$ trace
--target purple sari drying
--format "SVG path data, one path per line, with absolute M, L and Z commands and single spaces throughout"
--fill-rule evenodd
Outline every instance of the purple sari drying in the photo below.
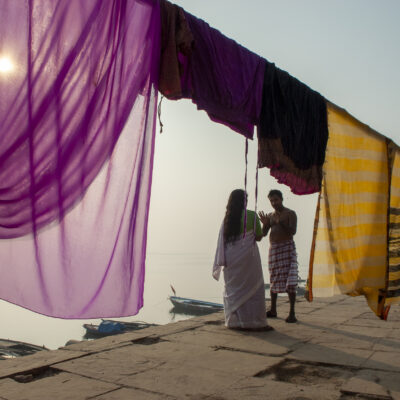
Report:
M 198 108 L 206 111 L 212 121 L 222 123 L 249 138 L 253 138 L 254 126 L 258 124 L 262 101 L 262 94 L 264 78 L 265 60 L 259 56 L 225 36 L 202 20 L 188 13 L 184 13 L 194 39 L 194 44 L 189 67 L 185 65 L 181 67 L 190 69 L 190 79 L 182 82 L 182 90 L 186 97 L 191 98 Z
M 43 314 L 64 318 L 87 318 L 135 315 L 142 306 L 147 225 L 152 173 L 160 32 L 159 9 L 157 0 L 58 0 L 0 0 L 0 240 L 0 298 Z

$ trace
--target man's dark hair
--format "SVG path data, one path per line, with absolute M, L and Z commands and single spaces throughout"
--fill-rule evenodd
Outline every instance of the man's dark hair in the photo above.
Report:
M 272 191 L 271 189 L 268 195 L 268 199 L 269 198 L 272 196 L 277 196 L 282 200 L 283 200 L 283 196 L 281 191 L 279 190 L 273 189 Z

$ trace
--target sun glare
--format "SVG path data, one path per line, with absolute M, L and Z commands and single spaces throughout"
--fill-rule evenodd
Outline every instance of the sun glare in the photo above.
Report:
M 0 73 L 6 73 L 11 72 L 14 68 L 14 66 L 10 58 L 9 57 L 1 56 L 0 57 Z

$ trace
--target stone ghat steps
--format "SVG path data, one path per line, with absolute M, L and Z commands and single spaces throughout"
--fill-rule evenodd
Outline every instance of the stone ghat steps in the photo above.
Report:
M 400 399 L 400 307 L 393 306 L 388 321 L 382 321 L 373 315 L 362 298 L 338 296 L 309 303 L 301 299 L 297 303 L 297 324 L 284 323 L 289 307 L 286 298 L 279 298 L 278 318 L 268 320 L 275 330 L 268 332 L 249 332 L 228 330 L 224 326 L 224 317 L 222 312 L 170 324 L 74 344 L 52 351 L 0 362 L 0 400 L 90 399 L 105 400 L 144 399 L 242 400 L 277 399 L 305 400 L 310 399 Z

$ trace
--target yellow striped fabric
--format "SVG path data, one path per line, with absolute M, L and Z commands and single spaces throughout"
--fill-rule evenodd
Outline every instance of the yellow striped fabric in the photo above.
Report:
M 386 286 L 388 258 L 387 248 L 389 185 L 387 141 L 385 137 L 377 133 L 351 116 L 346 111 L 328 103 L 329 138 L 326 151 L 326 158 L 323 170 L 323 179 L 314 231 L 313 245 L 310 260 L 309 288 L 311 297 L 331 296 L 336 294 L 363 295 L 367 298 L 368 304 L 377 315 L 381 314 L 384 303 L 382 292 Z M 392 218 L 399 226 L 398 234 L 400 234 L 400 213 Z M 400 160 L 397 158 L 399 173 L 396 177 L 400 190 Z M 393 277 L 400 278 L 398 270 L 393 269 Z M 400 202 L 395 205 L 400 212 Z M 400 235 L 397 238 L 400 244 Z
M 390 205 L 388 239 L 389 263 L 387 277 L 387 290 L 386 294 L 385 305 L 389 305 L 400 301 L 400 150 L 393 142 L 389 142 L 388 147 L 388 153 L 389 157 L 391 185 L 390 188 Z

